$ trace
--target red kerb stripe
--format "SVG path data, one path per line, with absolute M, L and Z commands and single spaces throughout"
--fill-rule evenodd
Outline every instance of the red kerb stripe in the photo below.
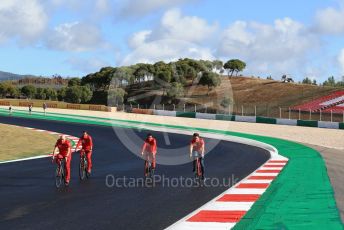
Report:
M 276 178 L 276 176 L 252 176 L 247 179 L 251 180 L 272 180 Z
M 254 202 L 259 199 L 260 195 L 258 194 L 225 194 L 225 195 L 218 199 L 217 201 L 222 202 Z
M 260 173 L 278 173 L 282 170 L 258 170 L 255 172 Z
M 235 187 L 238 188 L 246 188 L 261 189 L 267 188 L 269 185 L 269 183 L 241 183 L 237 186 Z
M 268 161 L 268 163 L 286 163 L 289 161 L 285 160 L 272 160 Z
M 234 223 L 239 222 L 242 217 L 246 214 L 246 211 L 226 211 L 208 210 L 202 210 L 187 220 L 189 222 L 213 222 L 230 223 Z
M 265 164 L 267 165 L 263 165 L 263 167 L 274 168 L 283 167 L 286 165 L 277 165 Z

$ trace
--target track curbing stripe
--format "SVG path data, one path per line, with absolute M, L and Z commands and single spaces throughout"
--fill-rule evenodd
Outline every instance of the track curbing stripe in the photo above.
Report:
M 273 154 L 269 160 L 240 182 L 209 202 L 185 217 L 166 229 L 178 230 L 199 229 L 230 229 L 234 227 L 250 209 L 253 205 L 263 194 L 268 188 L 273 181 L 287 164 L 288 159 Z M 274 168 L 265 167 L 267 165 L 276 164 L 282 165 L 278 169 Z

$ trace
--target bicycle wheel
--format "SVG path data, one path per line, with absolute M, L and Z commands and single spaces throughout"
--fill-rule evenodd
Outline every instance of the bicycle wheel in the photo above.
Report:
M 155 186 L 155 176 L 154 178 L 155 169 L 151 167 L 153 166 L 151 164 L 150 166 L 150 176 L 152 185 Z
M 85 180 L 86 176 L 85 162 L 85 158 L 83 155 L 80 159 L 79 168 L 79 174 L 80 180 Z
M 144 177 L 147 178 L 148 176 L 148 161 L 146 160 L 144 164 Z
M 200 163 L 199 159 L 196 159 L 195 174 L 194 173 L 195 177 L 195 180 L 196 184 L 200 184 L 201 178 L 201 174 Z
M 61 169 L 62 180 L 65 184 L 66 183 L 65 172 L 66 168 L 66 164 L 65 160 L 62 160 Z
M 198 158 L 197 165 L 197 174 L 200 179 L 202 176 L 202 170 L 200 161 Z
M 62 185 L 64 181 L 62 180 L 64 179 L 63 170 L 61 163 L 60 162 L 56 169 L 55 174 L 55 184 L 56 188 L 60 188 Z
M 87 160 L 88 159 L 84 158 L 84 169 L 86 170 L 84 170 L 87 180 L 90 176 L 90 175 L 87 169 L 88 169 L 88 165 Z
M 152 177 L 154 177 L 155 169 L 154 170 L 151 166 L 150 173 L 150 177 L 154 178 Z
M 148 162 L 148 178 L 151 178 L 152 173 L 151 175 L 152 171 L 152 166 L 151 162 Z

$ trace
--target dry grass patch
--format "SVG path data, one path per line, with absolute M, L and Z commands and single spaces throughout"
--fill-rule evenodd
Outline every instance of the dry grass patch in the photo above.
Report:
M 0 124 L 0 161 L 4 161 L 18 159 L 20 158 L 36 156 L 46 154 L 52 151 L 58 136 L 26 129 L 12 126 L 8 125 Z

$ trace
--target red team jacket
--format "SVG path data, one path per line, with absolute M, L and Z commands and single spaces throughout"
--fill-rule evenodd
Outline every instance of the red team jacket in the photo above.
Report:
M 93 145 L 92 137 L 89 134 L 86 138 L 83 136 L 80 138 L 77 144 L 76 148 L 80 146 L 81 144 L 82 148 L 83 149 L 88 151 L 92 149 Z
M 193 146 L 193 151 L 197 151 L 197 152 L 201 151 L 201 150 L 204 146 L 204 141 L 201 137 L 197 143 L 194 138 L 191 142 L 191 143 Z
M 64 156 L 66 156 L 68 153 L 68 149 L 71 149 L 71 144 L 69 140 L 65 140 L 64 144 L 63 142 L 62 144 L 62 139 L 61 141 L 60 139 L 56 142 L 55 147 L 58 147 L 59 151 L 59 155 L 60 154 Z
M 153 138 L 152 139 L 150 142 L 147 138 L 145 141 L 142 148 L 142 152 L 147 153 L 151 153 L 156 154 L 157 149 L 157 145 L 156 140 L 157 139 Z

